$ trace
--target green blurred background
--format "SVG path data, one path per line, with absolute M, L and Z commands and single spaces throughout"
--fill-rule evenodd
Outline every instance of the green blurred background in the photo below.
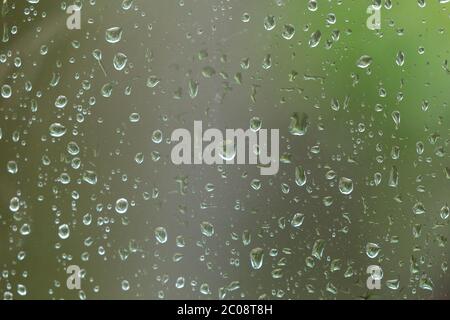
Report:
M 371 1 L 353 0 L 318 1 L 314 12 L 314 1 L 274 0 L 170 0 L 93 0 L 89 1 L 3 0 L 0 51 L 0 115 L 0 295 L 7 299 L 375 299 L 449 299 L 448 259 L 450 178 L 448 105 L 449 93 L 449 4 L 432 1 L 381 1 L 381 30 L 368 30 L 366 22 Z M 177 128 L 192 129 L 194 119 L 214 128 L 248 128 L 252 117 L 260 117 L 264 129 L 280 128 L 282 163 L 277 176 L 261 176 L 255 166 L 174 166 L 170 159 L 170 133 Z M 68 290 L 66 269 L 70 264 L 82 267 L 82 290 Z M 81 30 L 66 29 L 66 7 L 73 4 L 80 6 Z M 382 267 L 381 290 L 369 290 L 366 285 L 369 265 Z M 292 135 L 288 127 L 295 112 L 309 123 L 305 136 Z M 249 255 L 252 248 L 263 248 L 264 258 L 261 269 L 252 269 Z M 355 190 L 349 195 L 340 194 L 338 186 L 341 177 L 351 178 Z M 120 27 L 123 35 L 118 43 L 109 43 L 105 37 L 107 28 Z M 49 126 L 56 122 L 63 124 L 68 132 L 57 138 L 50 136 Z M 308 181 L 301 187 L 295 183 L 295 167 L 303 166 Z M 119 72 L 112 63 L 118 52 L 127 55 L 127 65 Z M 128 199 L 128 212 L 119 215 L 114 208 L 118 198 Z M 214 235 L 205 237 L 200 226 L 205 220 L 214 226 Z M 157 227 L 167 230 L 167 242 L 161 244 L 154 236 Z M 372 57 L 369 68 L 358 68 L 357 60 L 364 55 Z M 398 186 L 388 186 L 393 166 L 398 169 Z M 290 223 L 297 212 L 303 214 L 303 224 L 295 229 Z M 312 48 L 309 40 L 314 32 L 321 31 L 320 43 Z M 70 234 L 65 240 L 58 235 L 59 225 L 69 226 Z M 65 108 L 54 107 L 61 94 L 68 99 Z M 314 244 L 323 243 L 323 255 L 314 257 Z M 378 245 L 376 257 L 366 251 L 369 243 Z M 162 131 L 162 143 L 152 142 L 155 130 Z M 395 62 L 400 50 L 406 57 L 402 66 Z M 283 38 L 283 32 L 296 29 L 292 39 Z M 193 83 L 198 83 L 198 94 L 189 94 Z M 396 125 L 391 114 L 399 113 L 401 122 Z M 264 22 L 274 20 L 275 26 L 269 31 Z M 95 59 L 93 50 L 101 50 L 101 60 Z M 74 141 L 80 151 L 70 151 Z M 111 96 L 103 93 L 110 86 Z

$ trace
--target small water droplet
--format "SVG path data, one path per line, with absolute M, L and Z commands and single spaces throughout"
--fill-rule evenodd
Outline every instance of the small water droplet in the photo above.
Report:
M 167 242 L 168 237 L 166 229 L 163 227 L 157 227 L 155 230 L 155 237 L 156 239 L 159 243 L 163 244 L 166 242 Z
M 105 37 L 107 42 L 112 43 L 116 43 L 120 41 L 122 37 L 122 28 L 118 27 L 112 27 L 106 30 L 106 35 Z
M 206 236 L 209 237 L 210 237 L 214 235 L 214 228 L 212 224 L 208 222 L 202 222 L 200 226 L 201 228 L 201 233 Z
M 51 136 L 54 137 L 61 137 L 66 133 L 66 129 L 65 126 L 59 123 L 54 123 L 50 125 L 49 130 Z
M 289 24 L 285 25 L 284 24 L 284 29 L 282 33 L 282 37 L 287 40 L 291 40 L 295 34 L 295 27 L 293 25 Z
M 68 100 L 66 96 L 61 95 L 59 96 L 58 97 L 55 102 L 55 107 L 62 109 L 63 108 L 67 105 L 68 101 Z
M 356 62 L 357 67 L 362 68 L 362 69 L 367 68 L 371 65 L 373 61 L 372 57 L 371 57 L 367 55 L 363 55 L 358 59 L 357 64 Z
M 377 257 L 381 250 L 380 246 L 378 244 L 374 243 L 368 243 L 366 246 L 366 253 L 369 258 L 373 259 Z
M 60 238 L 64 240 L 68 238 L 69 238 L 70 234 L 70 229 L 68 225 L 67 224 L 63 224 L 59 226 L 58 230 L 58 234 Z
M 309 47 L 313 48 L 318 46 L 319 42 L 320 44 L 321 36 L 321 31 L 318 30 L 311 34 L 309 42 Z
M 124 54 L 119 52 L 114 56 L 113 63 L 115 69 L 119 71 L 120 71 L 124 69 L 128 61 L 128 57 Z
M 264 258 L 264 252 L 262 248 L 256 247 L 258 248 L 255 248 L 250 251 L 250 260 L 252 268 L 256 270 L 260 269 L 262 267 Z
M 345 177 L 341 177 L 339 181 L 339 189 L 342 194 L 347 195 L 351 194 L 353 190 L 353 181 L 350 179 Z
M 1 96 L 6 99 L 10 98 L 12 94 L 12 90 L 10 86 L 6 84 L 4 84 L 1 88 Z
M 303 167 L 301 166 L 297 166 L 295 169 L 295 181 L 298 186 L 300 186 L 300 187 L 305 185 L 307 180 L 306 173 Z
M 126 213 L 128 209 L 129 203 L 128 205 L 128 200 L 124 198 L 121 198 L 117 200 L 115 205 L 115 209 L 117 213 L 122 214 Z
M 270 15 L 268 16 L 266 16 L 264 20 L 264 28 L 268 31 L 269 31 L 273 30 L 276 26 L 276 21 L 274 16 Z

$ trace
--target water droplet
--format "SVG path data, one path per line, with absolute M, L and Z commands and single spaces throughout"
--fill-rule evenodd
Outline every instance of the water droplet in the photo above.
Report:
M 132 123 L 136 123 L 139 122 L 140 118 L 140 114 L 135 112 L 136 113 L 131 113 L 129 117 L 129 121 Z
M 401 116 L 399 111 L 393 111 L 392 114 L 392 118 L 395 124 L 397 129 L 398 129 L 399 126 L 401 121 Z
M 340 109 L 340 104 L 338 99 L 334 98 L 331 101 L 331 109 L 335 111 L 339 111 Z
M 128 61 L 128 57 L 124 54 L 119 52 L 114 56 L 113 63 L 115 69 L 119 71 L 120 71 L 124 69 Z
M 31 232 L 31 228 L 29 224 L 26 223 L 22 225 L 20 229 L 20 234 L 25 236 L 30 234 Z
M 152 141 L 157 144 L 161 143 L 163 139 L 163 134 L 161 130 L 155 130 L 152 135 Z
M 163 227 L 157 227 L 155 230 L 155 237 L 156 239 L 159 243 L 163 244 L 166 242 L 167 242 L 168 237 L 166 229 Z
M 317 259 L 320 260 L 322 257 L 325 245 L 325 240 L 321 239 L 317 239 L 314 243 L 312 250 L 312 254 L 311 255 Z
M 251 182 L 251 187 L 255 190 L 260 190 L 261 186 L 261 181 L 258 179 L 253 179 Z
M 202 222 L 200 226 L 201 228 L 201 233 L 206 236 L 209 237 L 210 237 L 214 235 L 214 228 L 212 224 L 208 222 Z
M 160 82 L 160 79 L 155 76 L 149 76 L 147 80 L 147 87 L 152 88 L 156 87 Z
M 396 64 L 399 66 L 403 66 L 405 61 L 405 54 L 401 51 L 400 50 L 397 54 L 396 59 Z
M 396 166 L 392 166 L 389 177 L 388 184 L 391 188 L 392 187 L 396 188 L 398 185 L 399 179 L 399 175 L 398 170 Z
M 309 0 L 308 3 L 308 10 L 312 12 L 313 12 L 317 11 L 318 7 L 318 5 L 316 0 Z
M 67 105 L 68 100 L 66 96 L 61 95 L 59 96 L 58 97 L 55 102 L 55 107 L 62 109 L 63 108 Z
M 192 99 L 196 98 L 198 94 L 199 86 L 198 82 L 194 81 L 195 80 L 190 80 L 189 83 L 189 94 L 191 98 Z
M 262 248 L 257 247 L 257 248 L 252 249 L 250 252 L 250 260 L 252 268 L 256 270 L 260 269 L 262 267 L 263 263 L 264 256 L 264 252 Z
M 300 116 L 296 113 L 294 113 L 291 117 L 291 121 L 288 129 L 290 134 L 297 136 L 302 136 L 306 134 L 309 126 L 308 116 L 304 113 Z
M 128 10 L 132 7 L 133 3 L 134 0 L 123 0 L 122 5 L 122 9 L 124 10 Z
M 22 284 L 18 284 L 17 287 L 17 291 L 20 296 L 25 296 L 27 294 L 27 290 L 26 287 Z
M 258 117 L 253 117 L 250 121 L 250 128 L 252 131 L 257 132 L 261 129 L 262 125 L 262 120 Z
M 264 59 L 262 65 L 263 69 L 267 70 L 271 68 L 272 64 L 272 58 L 270 54 L 267 54 Z
M 418 155 L 419 155 L 423 154 L 425 146 L 424 146 L 423 142 L 420 141 L 416 143 L 416 151 Z
M 440 213 L 440 217 L 444 220 L 448 219 L 450 215 L 450 213 L 448 205 L 447 204 L 441 208 Z
M 12 213 L 13 211 L 13 213 L 18 211 L 20 207 L 20 201 L 18 197 L 14 197 L 10 199 L 10 203 L 9 208 Z
M 11 160 L 13 161 L 8 161 L 7 165 L 7 169 L 8 173 L 12 174 L 16 174 L 18 171 L 18 167 L 16 161 Z
M 227 161 L 230 161 L 234 159 L 236 155 L 236 150 L 234 142 L 235 141 L 227 140 L 222 143 L 222 149 L 221 147 L 219 151 L 219 155 L 223 160 Z
M 121 285 L 122 290 L 124 291 L 128 291 L 130 289 L 130 285 L 128 280 L 122 280 Z
M 412 210 L 413 210 L 414 214 L 419 215 L 424 214 L 426 211 L 425 206 L 420 202 L 416 202 L 418 203 L 415 203 Z
M 380 246 L 378 244 L 372 243 L 368 243 L 366 246 L 366 253 L 369 258 L 373 259 L 377 257 L 381 250 Z
M 287 40 L 291 40 L 295 34 L 295 29 L 293 25 L 289 24 L 285 25 L 284 26 L 284 31 L 282 33 L 282 37 Z
M 367 55 L 362 55 L 358 60 L 356 64 L 358 68 L 363 68 L 363 69 L 368 67 L 372 64 L 373 60 L 372 57 L 371 57 Z
M 66 132 L 66 127 L 59 123 L 54 123 L 50 125 L 49 130 L 51 136 L 54 137 L 62 137 Z
M 120 214 L 123 214 L 127 212 L 129 206 L 128 201 L 128 200 L 124 198 L 121 198 L 116 201 L 115 208 L 116 212 Z
M 432 279 L 425 275 L 423 275 L 419 281 L 419 287 L 424 290 L 433 291 L 434 283 L 433 285 Z
M 266 16 L 264 20 L 264 28 L 268 31 L 269 31 L 273 30 L 276 26 L 276 21 L 274 16 L 270 15 L 268 16 Z
M 353 190 L 353 183 L 351 179 L 345 177 L 341 177 L 339 181 L 339 189 L 342 194 L 347 195 L 351 194 Z
M 95 185 L 97 182 L 97 176 L 95 172 L 90 170 L 87 170 L 83 172 L 83 181 L 91 185 Z
M 205 283 L 201 285 L 200 288 L 200 293 L 205 294 L 203 295 L 207 295 L 211 294 L 210 289 L 208 284 Z
M 250 20 L 250 16 L 246 11 L 244 14 L 243 12 L 242 19 L 241 17 L 242 22 L 249 22 Z
M 327 16 L 326 20 L 329 25 L 335 24 L 337 19 L 335 14 L 333 13 L 329 13 Z
M 298 186 L 300 186 L 300 187 L 305 185 L 307 180 L 306 173 L 303 167 L 301 166 L 297 166 L 295 169 L 295 181 Z
M 1 88 L 1 96 L 6 99 L 11 97 L 12 93 L 12 90 L 10 86 L 6 84 L 4 84 Z
M 394 290 L 398 290 L 400 285 L 400 281 L 397 279 L 386 280 L 386 285 L 389 289 Z
M 318 46 L 319 42 L 320 44 L 321 36 L 321 31 L 318 30 L 311 34 L 309 42 L 309 47 L 313 48 Z
M 176 281 L 175 286 L 177 289 L 181 289 L 184 288 L 185 284 L 185 279 L 182 277 L 178 277 Z
M 215 69 L 209 66 L 207 66 L 202 69 L 202 73 L 203 77 L 208 78 L 210 78 L 215 75 L 216 72 Z
M 137 153 L 135 156 L 135 162 L 138 164 L 142 164 L 144 161 L 144 153 L 140 152 L 141 153 Z
M 80 150 L 80 149 L 77 143 L 73 141 L 70 141 L 67 146 L 67 150 L 70 155 L 75 156 L 79 154 Z
M 122 36 L 122 28 L 118 27 L 112 27 L 106 30 L 106 41 L 110 43 L 116 43 L 120 41 Z
M 68 238 L 69 238 L 70 234 L 70 229 L 68 225 L 67 224 L 63 224 L 59 226 L 58 230 L 58 234 L 60 238 L 64 240 Z
M 291 225 L 295 228 L 298 228 L 303 224 L 304 220 L 304 214 L 298 213 L 296 213 L 293 217 L 291 221 Z
M 101 89 L 101 93 L 103 97 L 107 98 L 111 97 L 113 89 L 113 84 L 111 83 L 107 83 L 103 85 Z

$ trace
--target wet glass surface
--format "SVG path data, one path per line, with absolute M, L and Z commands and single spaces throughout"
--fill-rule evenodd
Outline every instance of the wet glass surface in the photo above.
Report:
M 190 0 L 162 1 L 152 0 L 1 0 L 0 50 L 0 297 L 7 299 L 372 299 L 449 299 L 449 214 L 450 176 L 449 139 L 449 28 L 450 2 L 441 0 L 398 1 Z M 273 175 L 261 175 L 261 164 L 174 164 L 171 136 L 176 128 L 194 132 L 194 121 L 201 121 L 204 129 L 279 130 L 279 171 Z M 234 160 L 238 155 L 224 145 L 223 159 Z

